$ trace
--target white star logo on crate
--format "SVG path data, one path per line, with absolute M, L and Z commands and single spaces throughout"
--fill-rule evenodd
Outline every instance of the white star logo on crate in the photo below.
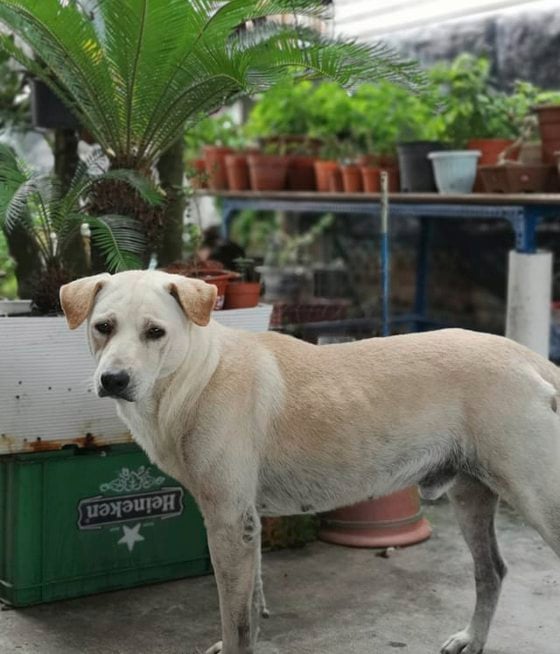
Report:
M 125 525 L 123 527 L 123 535 L 118 542 L 118 544 L 125 544 L 128 548 L 129 552 L 132 552 L 136 543 L 146 540 L 140 533 L 141 523 L 137 523 L 134 527 L 131 528 Z

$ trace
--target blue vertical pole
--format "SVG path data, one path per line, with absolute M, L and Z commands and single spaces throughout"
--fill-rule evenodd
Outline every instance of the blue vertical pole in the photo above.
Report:
M 387 337 L 390 333 L 390 259 L 389 236 L 388 175 L 386 171 L 381 171 L 381 223 L 380 244 L 381 250 L 380 254 L 381 260 L 381 289 L 382 311 L 382 335 Z

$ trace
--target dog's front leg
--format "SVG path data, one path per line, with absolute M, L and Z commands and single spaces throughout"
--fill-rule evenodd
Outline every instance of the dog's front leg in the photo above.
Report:
M 218 586 L 222 627 L 222 641 L 208 650 L 206 654 L 253 654 L 258 634 L 258 608 L 259 602 L 255 601 L 255 580 L 257 575 L 260 552 L 260 521 L 256 511 L 252 506 L 243 511 L 230 515 L 221 514 L 207 517 L 206 522 L 210 552 Z

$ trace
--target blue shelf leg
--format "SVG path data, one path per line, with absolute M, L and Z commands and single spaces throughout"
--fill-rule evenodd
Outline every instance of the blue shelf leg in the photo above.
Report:
M 536 235 L 536 229 L 541 217 L 539 210 L 533 207 L 525 206 L 517 219 L 513 221 L 513 225 L 515 233 L 516 245 L 516 251 L 520 253 L 533 254 L 537 252 Z
M 420 318 L 424 318 L 426 314 L 428 294 L 429 258 L 429 253 L 433 232 L 433 219 L 423 216 L 420 220 L 420 233 L 417 260 L 416 283 L 414 310 L 414 314 Z M 422 320 L 418 320 L 414 323 L 415 331 L 423 331 L 426 323 Z

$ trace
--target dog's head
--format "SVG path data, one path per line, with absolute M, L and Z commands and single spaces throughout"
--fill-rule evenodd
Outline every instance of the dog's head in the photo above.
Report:
M 209 323 L 216 296 L 216 288 L 202 281 L 156 271 L 130 271 L 113 275 L 102 274 L 80 279 L 63 286 L 60 292 L 61 304 L 70 329 L 76 329 L 86 320 L 90 345 L 97 362 L 94 383 L 99 395 L 131 402 L 140 401 L 149 394 L 156 381 L 175 372 L 187 355 L 198 328 Z

